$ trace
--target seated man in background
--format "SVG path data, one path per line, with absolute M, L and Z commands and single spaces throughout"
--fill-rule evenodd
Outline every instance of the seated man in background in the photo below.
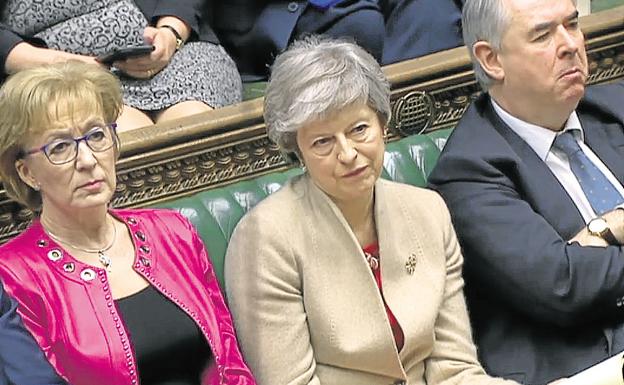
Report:
M 350 37 L 383 64 L 391 63 L 461 45 L 460 22 L 462 0 L 312 0 L 308 1 L 252 0 L 208 2 L 204 10 L 204 17 L 213 27 L 223 45 L 234 59 L 245 82 L 266 80 L 275 56 L 286 48 L 289 42 L 305 34 L 323 34 L 330 37 Z
M 481 361 L 490 374 L 536 385 L 573 374 L 623 350 L 624 292 L 624 210 L 620 209 L 624 200 L 624 111 L 621 107 L 624 91 L 623 84 L 598 86 L 585 90 L 588 68 L 583 35 L 578 24 L 578 14 L 573 0 L 467 0 L 463 10 L 464 41 L 469 49 L 477 78 L 486 91 L 467 111 L 451 136 L 430 178 L 431 185 L 442 194 L 449 206 L 465 257 L 466 293 Z

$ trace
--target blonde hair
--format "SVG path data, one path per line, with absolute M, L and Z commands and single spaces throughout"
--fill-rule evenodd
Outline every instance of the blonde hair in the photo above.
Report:
M 109 72 L 97 66 L 76 61 L 69 61 L 23 70 L 10 77 L 0 89 L 0 150 L 0 176 L 7 194 L 15 200 L 34 210 L 41 208 L 41 194 L 23 182 L 16 171 L 15 162 L 22 154 L 26 140 L 42 134 L 64 113 L 72 117 L 77 108 L 85 108 L 96 113 L 100 113 L 107 123 L 112 123 L 117 119 L 123 107 L 122 93 L 118 79 Z

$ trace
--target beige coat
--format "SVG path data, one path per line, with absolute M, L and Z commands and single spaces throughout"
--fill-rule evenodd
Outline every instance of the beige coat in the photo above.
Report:
M 307 176 L 296 178 L 263 201 L 242 219 L 235 230 L 227 252 L 225 269 L 227 294 L 243 354 L 260 385 L 304 384 L 343 385 L 381 385 L 405 382 L 410 385 L 464 384 L 479 385 L 516 383 L 487 377 L 477 361 L 463 295 L 462 258 L 448 212 L 441 198 L 435 192 L 379 179 L 375 188 L 375 214 L 380 250 L 383 290 L 387 302 L 402 328 L 406 339 L 403 349 L 398 353 L 379 291 L 357 240 L 338 208 Z M 415 269 L 409 274 L 406 264 L 411 258 Z

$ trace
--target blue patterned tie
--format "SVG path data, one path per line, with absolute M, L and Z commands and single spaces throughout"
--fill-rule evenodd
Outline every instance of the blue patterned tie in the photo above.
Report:
M 557 148 L 564 152 L 568 158 L 571 170 L 577 179 L 590 204 L 597 215 L 600 215 L 613 209 L 624 202 L 624 198 L 609 181 L 605 175 L 597 168 L 583 152 L 570 130 L 556 136 L 553 147 Z

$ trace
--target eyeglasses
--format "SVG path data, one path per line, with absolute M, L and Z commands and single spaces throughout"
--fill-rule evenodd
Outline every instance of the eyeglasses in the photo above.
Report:
M 105 125 L 93 127 L 83 136 L 75 138 L 56 139 L 39 148 L 24 151 L 21 157 L 43 152 L 47 158 L 52 164 L 59 165 L 67 163 L 75 160 L 78 154 L 78 149 L 80 141 L 84 141 L 93 152 L 102 152 L 111 148 L 118 141 L 116 131 L 117 123 L 111 123 Z

